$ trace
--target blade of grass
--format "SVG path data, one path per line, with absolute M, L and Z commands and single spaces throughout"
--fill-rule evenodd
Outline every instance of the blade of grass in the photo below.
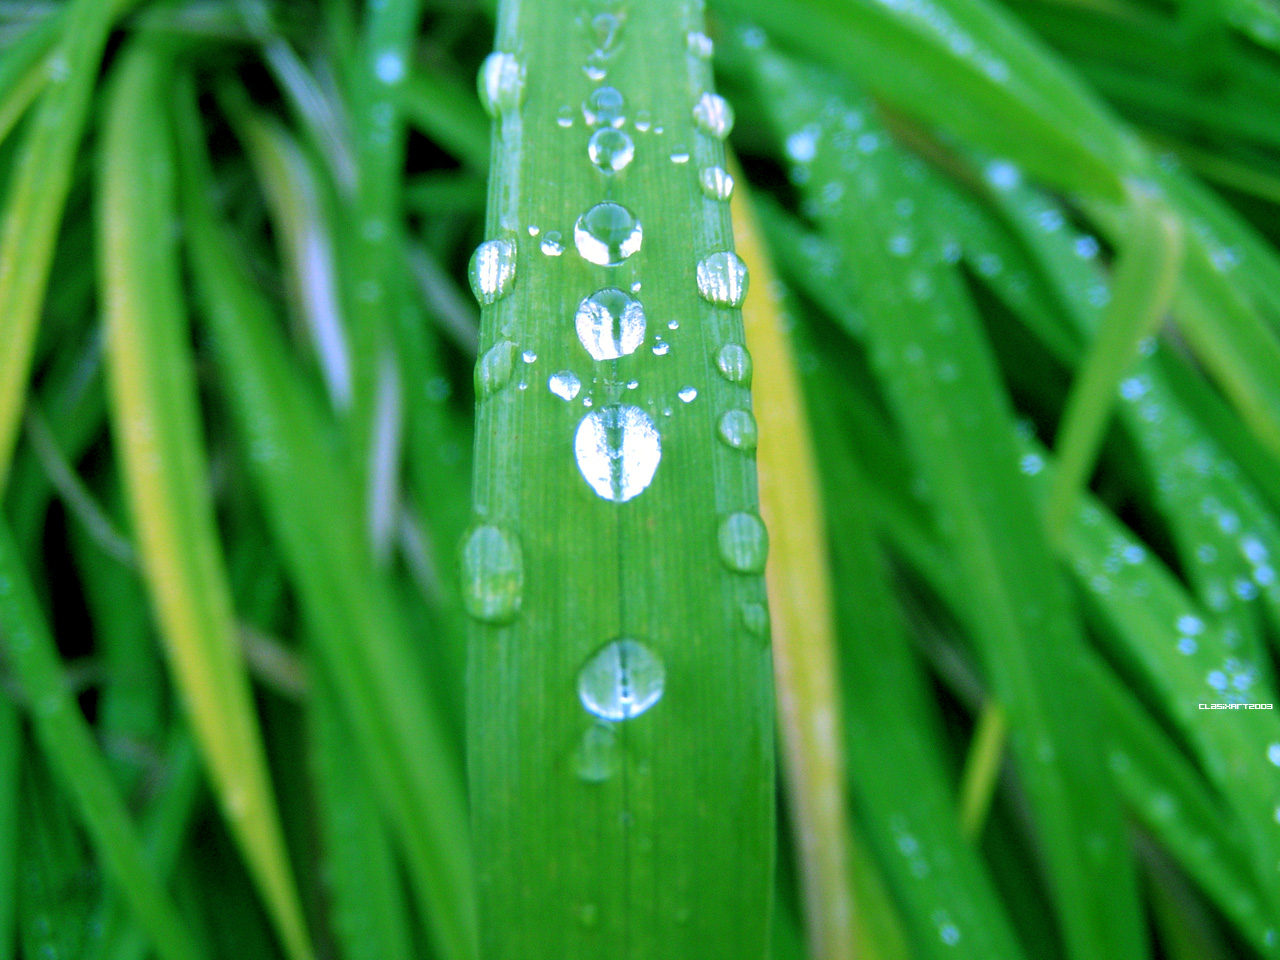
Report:
M 102 54 L 114 19 L 129 8 L 134 0 L 74 0 L 62 18 L 62 32 L 50 57 L 49 82 L 32 117 L 11 179 L 0 242 L 0 339 L 7 347 L 0 354 L 0 490 L 4 489 L 20 423 L 31 357 L 63 209 L 70 187 L 77 148 L 82 137 Z
M 6 694 L 0 694 L 0 959 L 9 960 L 14 956 L 15 930 L 18 823 L 18 803 L 23 741 L 17 709 Z
M 733 959 L 765 952 L 773 877 L 773 716 L 769 653 L 763 634 L 765 536 L 756 512 L 754 450 L 757 433 L 738 355 L 743 278 L 737 271 L 727 205 L 701 193 L 698 172 L 725 164 L 722 143 L 732 119 L 710 94 L 710 71 L 687 36 L 705 29 L 698 3 L 672 0 L 634 6 L 616 31 L 598 35 L 571 0 L 535 4 L 500 3 L 495 52 L 482 70 L 481 90 L 495 119 L 486 246 L 479 252 L 475 289 L 482 302 L 474 501 L 477 523 L 464 548 L 464 587 L 475 624 L 470 643 L 468 745 L 486 955 L 494 960 L 530 956 L 555 941 L 563 957 L 687 955 Z M 624 101 L 616 111 L 597 98 L 588 127 L 574 113 L 606 81 Z M 609 287 L 600 308 L 584 305 L 581 340 L 572 320 L 582 301 Z M 490 268 L 514 260 L 515 284 L 495 283 Z M 607 126 L 624 134 L 598 136 L 595 165 L 588 142 Z M 728 344 L 723 376 L 715 357 Z
M 9 660 L 32 706 L 31 720 L 38 740 L 62 787 L 72 799 L 100 861 L 163 960 L 196 960 L 200 955 L 169 898 L 148 865 L 125 806 L 114 787 L 107 766 L 95 744 L 90 729 L 65 684 L 56 648 L 45 624 L 7 524 L 0 519 L 0 633 L 4 639 Z
M 262 296 L 247 282 L 232 253 L 229 240 L 210 206 L 210 179 L 193 89 L 187 77 L 179 86 L 178 141 L 182 149 L 184 214 L 190 237 L 189 253 L 207 324 L 216 332 L 217 356 L 247 449 L 267 518 L 316 640 L 315 651 L 366 759 L 381 804 L 402 849 L 422 912 L 441 955 L 465 960 L 476 957 L 474 908 L 460 771 L 411 649 L 390 587 L 376 571 L 363 529 L 349 508 L 356 489 L 355 474 L 325 424 L 316 401 L 297 374 Z
M 108 113 L 102 163 L 101 264 L 106 303 L 113 426 L 123 452 L 123 469 L 146 578 L 171 664 L 208 764 L 224 813 L 242 848 L 288 954 L 296 960 L 310 956 L 311 950 L 284 845 L 238 638 L 207 485 L 194 378 L 171 222 L 174 199 L 174 172 L 164 113 L 164 94 L 170 74 L 162 54 L 150 46 L 130 45 L 116 70 Z

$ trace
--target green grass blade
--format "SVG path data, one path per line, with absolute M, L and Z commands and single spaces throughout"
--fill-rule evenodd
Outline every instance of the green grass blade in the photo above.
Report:
M 702 194 L 699 172 L 725 164 L 721 139 L 731 122 L 713 98 L 693 112 L 710 85 L 710 70 L 687 35 L 704 29 L 698 3 L 673 0 L 636 6 L 598 31 L 569 0 L 500 4 L 496 49 L 482 71 L 481 89 L 495 118 L 488 218 L 475 289 L 483 301 L 474 499 L 477 523 L 464 548 L 464 590 L 476 622 L 470 646 L 468 744 L 486 955 L 493 960 L 532 956 L 555 942 L 562 957 L 688 955 L 731 958 L 760 956 L 766 948 L 773 875 L 773 719 L 769 654 L 761 623 L 765 542 L 757 512 L 750 395 L 732 348 L 720 374 L 715 358 L 727 344 L 741 345 L 741 278 L 715 266 L 734 264 L 728 205 Z M 580 303 L 607 287 L 637 301 L 647 320 L 644 333 L 633 327 L 637 309 L 617 300 L 628 327 L 615 346 L 607 308 L 583 310 L 583 339 L 574 333 Z M 587 127 L 581 104 L 607 85 L 624 100 L 616 117 L 597 99 Z M 601 170 L 590 160 L 589 141 L 606 127 L 622 131 L 596 139 Z M 718 252 L 703 270 L 706 299 L 700 299 L 696 265 Z M 604 322 L 602 349 L 588 320 Z
M 426 67 L 414 71 L 405 81 L 399 93 L 399 104 L 407 122 L 442 145 L 457 157 L 467 169 L 482 174 L 489 169 L 489 126 L 483 113 L 476 103 L 473 90 L 469 86 L 463 87 L 446 74 Z
M 77 148 L 82 137 L 104 47 L 115 15 L 127 8 L 131 0 L 75 0 L 62 19 L 62 35 L 50 57 L 50 82 L 34 111 L 9 188 L 0 243 L 0 341 L 7 345 L 0 355 L 0 489 L 4 488 L 20 423 L 31 358 L 62 213 L 70 187 Z
M 360 746 L 384 811 L 398 839 L 425 918 L 441 955 L 466 960 L 475 956 L 474 908 L 460 771 L 411 648 L 390 587 L 376 571 L 359 513 L 352 512 L 357 476 L 335 444 L 316 401 L 292 366 L 289 354 L 260 293 L 247 282 L 231 252 L 228 239 L 209 204 L 209 176 L 202 148 L 203 135 L 189 87 L 179 103 L 185 215 L 191 238 L 189 252 L 207 323 L 216 334 L 217 354 L 245 445 L 260 454 L 252 459 L 254 475 L 271 528 L 316 640 L 316 653 Z
M 1114 793 L 1095 788 L 1105 775 L 1098 739 L 1101 717 L 1082 709 L 1070 691 L 1083 651 L 1083 637 L 1048 548 L 1035 523 L 1034 505 L 1018 471 L 1008 399 L 977 327 L 977 315 L 946 260 L 931 222 L 900 201 L 924 176 L 917 161 L 900 156 L 857 104 L 827 113 L 810 87 L 832 90 L 817 72 L 797 73 L 775 57 L 764 71 L 763 95 L 772 100 L 784 137 L 816 124 L 815 148 L 805 161 L 807 183 L 842 182 L 844 202 L 814 197 L 824 227 L 860 272 L 859 303 L 866 315 L 871 358 L 924 479 L 944 537 L 956 561 L 967 598 L 965 614 L 995 697 L 1008 712 L 1013 755 L 1028 795 L 1043 845 L 1047 875 L 1070 956 L 1082 959 L 1142 957 L 1146 949 L 1133 870 Z M 836 136 L 855 113 L 869 149 L 854 147 L 854 138 Z
M 102 166 L 101 261 L 106 299 L 113 423 L 123 449 L 123 468 L 146 577 L 170 659 L 227 818 L 242 847 L 288 953 L 297 960 L 310 956 L 310 947 L 281 833 L 248 682 L 240 652 L 233 611 L 209 497 L 179 275 L 179 263 L 171 232 L 175 186 L 163 99 L 168 73 L 163 57 L 150 47 L 132 46 L 118 68 L 107 120 Z
M 19 786 L 23 742 L 17 709 L 8 697 L 0 695 L 0 958 L 10 960 L 13 956 L 16 898 Z
M 45 624 L 7 524 L 0 519 L 0 628 L 10 663 L 32 705 L 32 722 L 39 742 L 63 789 L 72 799 L 98 857 L 162 960 L 198 960 L 200 953 L 160 883 L 149 867 L 132 823 L 87 724 L 64 681 L 57 650 Z

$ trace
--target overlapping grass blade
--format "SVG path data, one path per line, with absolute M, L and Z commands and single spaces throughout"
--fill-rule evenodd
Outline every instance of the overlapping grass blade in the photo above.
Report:
M 773 877 L 773 715 L 764 601 L 765 536 L 756 514 L 754 442 L 737 307 L 745 290 L 732 249 L 728 205 L 701 192 L 699 174 L 725 163 L 721 139 L 732 120 L 710 93 L 699 4 L 675 0 L 636 5 L 623 17 L 579 19 L 576 3 L 500 4 L 496 50 L 482 72 L 481 89 L 495 118 L 486 241 L 477 256 L 475 288 L 483 302 L 474 497 L 478 523 L 464 547 L 464 590 L 477 623 L 470 644 L 468 743 L 486 955 L 494 960 L 530 956 L 555 941 L 561 955 L 756 957 L 764 951 Z M 612 287 L 596 307 L 583 301 Z M 581 303 L 583 335 L 574 335 Z
M 17 708 L 7 697 L 0 697 L 0 959 L 9 960 L 13 955 L 16 902 L 19 778 L 23 753 L 22 735 Z
M 967 595 L 964 613 L 994 695 L 1009 714 L 1012 749 L 1043 841 L 1046 872 L 1070 955 L 1077 958 L 1138 957 L 1147 952 L 1132 867 L 1115 794 L 1088 785 L 1101 781 L 1104 768 L 1097 738 L 1102 718 L 1085 710 L 1067 693 L 1082 670 L 1083 637 L 1047 545 L 1034 524 L 1034 506 L 1018 472 L 1008 399 L 977 329 L 975 311 L 943 255 L 934 227 L 912 205 L 913 184 L 924 177 L 918 163 L 892 149 L 864 105 L 849 104 L 823 110 L 836 94 L 829 81 L 815 71 L 800 73 L 775 55 L 762 67 L 763 95 L 771 99 L 783 136 L 812 129 L 813 150 L 804 152 L 808 183 L 839 182 L 843 193 L 813 196 L 819 221 L 842 250 L 845 262 L 859 265 L 859 302 L 866 316 L 871 357 L 911 449 Z M 860 148 L 840 133 L 852 130 L 868 138 Z M 845 204 L 858 202 L 860 216 L 849 217 Z
M 209 172 L 190 83 L 180 86 L 178 133 L 182 147 L 184 211 L 190 238 L 189 253 L 207 323 L 216 334 L 217 354 L 245 446 L 251 451 L 254 476 L 282 560 L 297 591 L 315 642 L 315 652 L 359 746 L 360 763 L 371 779 L 384 812 L 399 843 L 424 916 L 442 955 L 466 960 L 475 956 L 474 908 L 460 770 L 408 640 L 394 593 L 376 569 L 360 516 L 349 509 L 357 488 L 356 473 L 293 364 L 261 294 L 249 284 L 232 254 L 228 237 L 209 204 Z
M 148 865 L 138 837 L 88 725 L 64 681 L 57 650 L 45 624 L 8 525 L 0 519 L 0 631 L 10 663 L 30 703 L 34 732 L 63 789 L 72 799 L 97 856 L 162 960 L 197 960 L 200 954 L 164 889 Z
M 120 442 L 125 477 L 144 570 L 169 657 L 227 817 L 260 886 L 288 953 L 297 960 L 310 956 L 310 947 L 280 829 L 247 678 L 240 655 L 234 616 L 207 488 L 207 469 L 201 441 L 193 371 L 171 222 L 175 184 L 163 99 L 169 75 L 163 53 L 135 43 L 116 68 L 103 149 L 100 262 L 106 301 L 113 425 Z M 146 181 L 135 176 L 139 168 L 150 171 Z

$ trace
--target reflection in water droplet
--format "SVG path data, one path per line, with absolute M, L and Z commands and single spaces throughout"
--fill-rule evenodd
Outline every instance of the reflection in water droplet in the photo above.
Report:
M 714 54 L 714 44 L 710 37 L 699 31 L 690 31 L 686 39 L 688 52 L 697 58 L 703 60 L 709 60 Z
M 600 783 L 609 779 L 619 767 L 619 751 L 616 735 L 612 726 L 608 723 L 596 722 L 585 731 L 575 751 L 573 761 L 575 771 L 579 778 L 589 783 Z
M 621 127 L 625 122 L 625 103 L 622 95 L 615 87 L 605 86 L 592 91 L 583 107 L 584 118 L 589 126 L 600 126 Z
M 620 639 L 609 644 L 595 654 L 581 669 L 578 680 L 579 699 L 587 711 L 603 720 L 621 721 L 637 717 L 658 703 L 664 693 L 665 671 L 661 660 L 642 643 L 629 639 Z
M 558 126 L 565 129 L 572 127 L 573 123 L 573 109 L 567 104 L 562 106 L 558 109 L 556 121 Z
M 513 619 L 519 611 L 522 599 L 523 577 L 523 563 L 521 547 L 515 536 L 496 526 L 485 525 L 473 529 L 465 543 L 462 554 L 462 567 L 465 605 L 468 612 L 478 620 L 491 623 L 506 623 Z
M 547 232 L 540 243 L 540 250 L 545 256 L 558 257 L 563 253 L 564 249 L 561 234 L 557 231 L 552 230 Z
M 685 403 L 690 403 L 697 397 L 698 393 L 697 389 L 692 386 L 688 386 L 681 388 L 678 392 L 679 399 Z
M 719 165 L 702 169 L 699 174 L 699 185 L 706 196 L 714 200 L 725 201 L 729 200 L 732 195 L 734 184 L 733 177 Z
M 748 288 L 748 275 L 746 266 L 734 252 L 723 251 L 711 254 L 699 262 L 696 269 L 696 277 L 699 293 L 705 300 L 718 305 L 737 307 L 743 302 Z
M 670 350 L 670 344 L 658 338 L 651 350 L 655 356 L 664 356 L 668 354 Z
M 624 132 L 608 126 L 595 132 L 588 142 L 588 156 L 592 163 L 605 173 L 617 172 L 628 166 L 634 157 L 635 150 L 633 140 Z
M 639 110 L 636 114 L 634 125 L 636 130 L 642 133 L 647 132 L 651 129 L 652 122 L 650 113 L 646 110 Z
M 483 107 L 491 117 L 497 118 L 502 112 L 518 108 L 523 100 L 525 81 L 525 68 L 512 53 L 493 52 L 484 60 L 479 72 L 477 85 Z
M 722 140 L 728 135 L 734 125 L 734 113 L 727 101 L 719 95 L 711 92 L 704 92 L 695 105 L 692 112 L 693 118 L 699 129 L 716 138 Z
M 687 148 L 682 144 L 675 147 L 670 155 L 670 160 L 676 164 L 684 164 L 688 162 L 690 158 L 690 154 Z
M 750 385 L 752 373 L 752 360 L 747 348 L 739 344 L 729 343 L 723 346 L 716 356 L 716 364 L 719 371 L 729 382 Z
M 524 363 L 529 364 L 536 362 L 537 358 L 537 353 L 530 349 L 523 351 L 521 356 Z
M 550 392 L 566 401 L 571 401 L 578 395 L 581 386 L 579 378 L 571 371 L 564 370 L 550 376 L 548 382 Z
M 642 242 L 642 225 L 625 206 L 611 202 L 603 202 L 595 205 L 578 218 L 574 230 L 575 245 L 580 255 L 589 262 L 604 266 L 617 266 L 639 250 Z
M 480 305 L 489 305 L 508 294 L 515 280 L 517 249 L 514 241 L 506 239 L 495 239 L 479 244 L 469 263 L 468 276 L 473 293 Z
M 718 543 L 721 559 L 730 570 L 743 573 L 760 573 L 764 570 L 768 549 L 768 541 L 766 529 L 759 517 L 753 514 L 740 512 L 727 515 L 721 523 L 718 532 Z
M 609 360 L 633 353 L 644 342 L 646 321 L 642 305 L 622 290 L 614 288 L 605 288 L 582 300 L 575 314 L 575 325 L 578 336 L 585 349 L 595 360 Z
M 736 449 L 750 451 L 755 449 L 757 441 L 757 427 L 754 418 L 749 411 L 738 409 L 732 409 L 725 412 L 720 421 L 718 429 L 719 435 L 726 444 Z
M 505 340 L 497 343 L 481 356 L 475 368 L 474 380 L 477 396 L 481 399 L 491 396 L 507 384 L 512 374 L 517 349 L 514 343 Z
M 615 404 L 588 413 L 579 424 L 574 441 L 577 464 L 585 480 L 600 497 L 619 503 L 635 498 L 648 487 L 657 469 L 661 456 L 661 438 L 650 417 L 637 406 Z

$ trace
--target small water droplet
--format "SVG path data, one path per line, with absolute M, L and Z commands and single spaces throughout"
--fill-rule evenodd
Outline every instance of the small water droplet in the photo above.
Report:
M 521 546 L 515 536 L 496 526 L 485 524 L 472 530 L 463 547 L 462 564 L 465 603 L 467 611 L 475 618 L 485 622 L 499 624 L 511 621 L 519 612 L 522 600 L 523 578 L 523 562 Z
M 704 299 L 714 304 L 731 307 L 739 307 L 745 298 L 748 286 L 748 274 L 746 266 L 735 253 L 728 251 L 712 253 L 699 262 L 696 269 L 696 279 L 699 292 Z
M 480 305 L 490 305 L 508 294 L 513 286 L 516 276 L 517 247 L 513 240 L 495 239 L 480 244 L 474 253 L 469 264 L 468 276 L 473 293 Z
M 574 111 L 569 105 L 565 104 L 558 109 L 556 120 L 558 126 L 563 129 L 571 128 L 573 124 Z
M 721 439 L 732 448 L 745 451 L 753 451 L 757 443 L 757 427 L 754 418 L 750 412 L 742 409 L 732 409 L 725 412 L 719 423 L 718 431 Z
M 588 727 L 584 733 L 575 751 L 573 761 L 576 774 L 581 779 L 589 783 L 600 783 L 609 779 L 619 767 L 619 751 L 616 735 L 611 724 L 597 722 Z
M 688 148 L 682 144 L 675 146 L 670 156 L 671 163 L 681 165 L 687 163 L 690 159 L 690 154 Z
M 999 190 L 1010 190 L 1018 186 L 1021 181 L 1021 172 L 1015 164 L 1004 160 L 992 161 L 986 168 L 985 175 L 989 184 Z
M 1021 458 L 1020 465 L 1021 472 L 1027 475 L 1032 476 L 1039 474 L 1042 470 L 1044 466 L 1043 458 L 1038 454 L 1034 453 L 1027 453 Z
M 646 110 L 638 110 L 635 117 L 634 126 L 637 131 L 643 133 L 649 131 L 652 125 L 651 114 Z
M 537 358 L 537 353 L 529 348 L 521 354 L 522 359 L 524 363 L 529 364 L 536 362 Z
M 579 253 L 586 261 L 603 266 L 617 266 L 639 250 L 642 242 L 642 228 L 640 223 L 627 208 L 619 204 L 607 201 L 595 205 L 579 217 L 574 227 L 574 242 Z
M 745 628 L 754 635 L 767 638 L 769 631 L 769 618 L 767 610 L 763 604 L 751 602 L 743 605 L 742 610 L 742 618 Z
M 605 288 L 581 300 L 575 315 L 575 327 L 582 345 L 595 360 L 611 360 L 633 353 L 643 342 L 645 337 L 646 319 L 642 304 L 620 289 Z
M 764 523 L 754 514 L 740 512 L 727 515 L 720 524 L 717 538 L 721 559 L 730 570 L 743 573 L 759 573 L 764 570 L 768 549 L 768 538 Z
M 661 438 L 652 420 L 641 408 L 631 405 L 616 404 L 590 412 L 584 416 L 575 433 L 575 454 L 578 467 L 590 487 L 602 498 L 619 503 L 625 502 L 641 494 L 651 483 L 661 458 Z
M 714 44 L 711 38 L 701 31 L 690 31 L 685 39 L 688 52 L 696 58 L 704 61 L 711 59 L 714 53 Z
M 625 122 L 625 102 L 621 93 L 614 87 L 607 86 L 594 89 L 583 106 L 584 118 L 589 126 L 600 126 L 621 127 Z
M 708 198 L 720 201 L 726 201 L 731 198 L 734 186 L 734 181 L 731 175 L 720 166 L 713 166 L 702 169 L 699 174 L 699 184 L 702 191 Z
M 697 389 L 692 386 L 685 386 L 678 391 L 678 396 L 681 401 L 685 403 L 690 403 L 697 397 L 698 393 Z
M 607 55 L 613 50 L 619 34 L 621 24 L 617 16 L 611 13 L 602 13 L 595 16 L 590 23 L 594 33 L 598 53 Z
M 664 356 L 668 354 L 670 350 L 670 345 L 661 339 L 657 340 L 652 348 L 652 351 L 655 356 Z
M 474 380 L 477 396 L 481 399 L 491 396 L 507 384 L 512 374 L 517 349 L 515 343 L 504 340 L 497 343 L 482 355 L 476 366 Z
M 581 385 L 579 378 L 571 371 L 564 370 L 550 376 L 548 380 L 548 387 L 551 393 L 566 401 L 571 401 L 578 395 Z
M 622 721 L 641 715 L 658 703 L 663 695 L 665 683 L 665 671 L 661 660 L 646 645 L 631 639 L 621 639 L 612 642 L 592 656 L 581 669 L 578 679 L 579 699 L 587 711 L 603 720 Z
M 552 230 L 547 232 L 540 243 L 539 249 L 544 255 L 552 257 L 558 257 L 563 253 L 564 249 L 561 234 L 557 231 Z
M 723 377 L 730 382 L 746 385 L 750 384 L 752 373 L 752 359 L 746 347 L 735 343 L 728 343 L 721 348 L 716 357 L 717 368 Z
M 635 154 L 634 144 L 630 136 L 622 131 L 608 126 L 595 132 L 588 142 L 588 156 L 592 163 L 605 173 L 614 173 L 620 171 L 629 165 Z
M 1267 756 L 1269 761 L 1275 766 L 1280 767 L 1280 742 L 1270 743 L 1267 749 Z
M 478 78 L 478 88 L 482 105 L 490 117 L 496 118 L 504 111 L 518 109 L 523 100 L 525 84 L 525 68 L 513 54 L 502 52 L 493 52 L 482 63 Z
M 708 91 L 703 93 L 693 108 L 692 115 L 697 128 L 721 141 L 727 137 L 734 124 L 734 112 L 728 102 L 720 95 Z
M 375 72 L 379 80 L 384 84 L 391 85 L 399 82 L 405 74 L 405 64 L 402 55 L 397 51 L 389 50 L 381 53 L 375 61 Z

